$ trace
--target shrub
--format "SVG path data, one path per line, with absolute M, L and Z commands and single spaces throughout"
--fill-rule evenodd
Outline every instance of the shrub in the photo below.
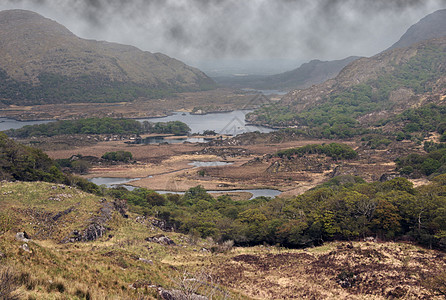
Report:
M 347 145 L 343 144 L 335 143 L 328 144 L 321 144 L 323 145 L 312 144 L 297 148 L 293 148 L 279 151 L 275 154 L 280 157 L 287 157 L 289 158 L 294 155 L 300 157 L 306 154 L 324 154 L 336 160 L 339 159 L 352 159 L 357 157 L 357 152 Z
M 118 151 L 114 152 L 106 152 L 103 156 L 102 154 L 102 158 L 107 160 L 114 161 L 126 162 L 130 161 L 133 157 L 132 153 L 127 151 Z
M 225 253 L 230 251 L 234 245 L 234 241 L 232 240 L 228 240 L 221 243 L 216 244 L 211 247 L 211 252 L 216 253 Z

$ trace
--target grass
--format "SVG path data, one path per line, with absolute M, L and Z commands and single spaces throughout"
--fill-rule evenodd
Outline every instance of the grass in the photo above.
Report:
M 9 211 L 8 217 L 12 220 L 13 226 L 12 230 L 21 231 L 25 231 L 31 235 L 43 236 L 50 239 L 60 241 L 69 235 L 73 230 L 82 228 L 87 224 L 89 219 L 98 211 L 101 206 L 99 197 L 89 194 L 67 186 L 50 184 L 51 183 L 13 182 L 0 184 L 0 194 L 3 198 L 0 202 L 0 208 L 4 211 Z M 73 212 L 66 214 L 62 213 L 72 208 Z M 59 217 L 56 216 L 60 213 Z

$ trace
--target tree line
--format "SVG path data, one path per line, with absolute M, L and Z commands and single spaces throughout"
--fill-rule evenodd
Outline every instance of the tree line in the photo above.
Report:
M 96 118 L 85 118 L 87 119 L 69 120 L 63 120 L 44 124 L 28 125 L 18 129 L 11 129 L 5 132 L 9 137 L 26 138 L 37 136 L 52 136 L 68 134 L 118 134 L 116 135 L 128 134 L 158 133 L 180 135 L 187 135 L 191 130 L 186 123 L 178 121 L 160 122 L 154 123 L 146 121 L 142 122 L 130 119 Z
M 118 198 L 127 200 L 135 211 L 162 219 L 178 231 L 204 237 L 211 237 L 218 241 L 233 240 L 235 244 L 245 246 L 262 244 L 279 245 L 289 247 L 305 247 L 318 245 L 331 240 L 356 240 L 371 236 L 386 240 L 410 240 L 425 246 L 446 250 L 446 175 L 435 177 L 430 185 L 414 188 L 411 182 L 403 178 L 398 178 L 385 182 L 366 183 L 360 178 L 349 176 L 335 177 L 329 182 L 294 198 L 273 198 L 260 197 L 247 201 L 234 201 L 228 196 L 221 196 L 216 199 L 199 186 L 190 189 L 183 195 L 170 194 L 162 195 L 143 189 L 128 191 L 122 188 L 111 189 L 107 192 Z

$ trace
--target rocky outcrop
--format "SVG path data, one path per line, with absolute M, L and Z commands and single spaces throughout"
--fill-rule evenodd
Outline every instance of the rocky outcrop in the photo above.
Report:
M 168 290 L 160 288 L 159 289 L 159 296 L 164 300 L 207 300 L 210 298 L 201 295 L 195 294 L 187 294 L 181 291 L 177 290 Z
M 160 244 L 165 245 L 176 245 L 176 244 L 173 240 L 166 236 L 161 234 L 162 235 L 157 235 L 152 237 L 146 238 L 146 241 Z
M 62 242 L 64 243 L 71 242 L 80 242 L 93 241 L 105 235 L 107 229 L 106 224 L 112 217 L 113 212 L 117 209 L 114 202 L 102 202 L 102 207 L 99 211 L 98 215 L 93 217 L 89 220 L 90 224 L 82 231 L 74 230 L 69 237 L 65 238 Z
M 16 237 L 15 235 L 16 240 L 27 243 L 28 241 L 29 243 L 30 238 L 26 232 L 20 232 L 16 233 Z

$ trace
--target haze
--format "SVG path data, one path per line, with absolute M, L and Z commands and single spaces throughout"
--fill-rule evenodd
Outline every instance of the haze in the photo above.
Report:
M 202 69 L 212 75 L 240 73 L 261 74 L 270 74 L 292 69 L 311 59 L 331 60 L 344 58 L 351 55 L 371 56 L 389 47 L 413 24 L 426 15 L 438 9 L 446 7 L 446 0 L 377 0 L 373 1 L 333 0 L 318 1 L 302 0 L 251 0 L 247 1 L 233 0 L 138 0 L 132 1 L 104 0 L 3 0 L 0 9 L 22 8 L 35 11 L 64 25 L 79 37 L 110 41 L 133 45 L 150 52 L 161 52 Z

